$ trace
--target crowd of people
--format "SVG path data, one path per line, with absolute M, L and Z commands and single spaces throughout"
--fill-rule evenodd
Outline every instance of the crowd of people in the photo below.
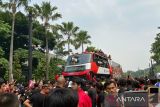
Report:
M 64 78 L 63 76 L 59 76 L 59 77 L 52 81 L 34 82 L 33 85 L 26 85 L 14 82 L 12 83 L 5 82 L 3 79 L 0 79 L 0 107 L 160 107 L 159 100 L 155 103 L 151 103 L 151 99 L 149 94 L 148 94 L 147 105 L 143 102 L 142 105 L 131 105 L 127 105 L 125 102 L 124 98 L 127 92 L 132 92 L 136 95 L 136 92 L 144 92 L 148 93 L 148 92 L 149 87 L 156 87 L 155 85 L 157 81 L 158 80 L 152 79 L 150 80 L 146 78 L 132 78 L 129 76 L 126 78 L 115 79 L 97 78 L 96 81 L 88 81 L 78 77 L 73 77 L 69 80 Z M 123 96 L 123 100 L 118 100 L 116 99 L 122 98 Z

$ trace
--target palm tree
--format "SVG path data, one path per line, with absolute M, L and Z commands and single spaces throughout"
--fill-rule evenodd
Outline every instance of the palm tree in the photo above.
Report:
M 52 32 L 54 36 L 56 44 L 54 48 L 54 49 L 56 56 L 64 56 L 64 49 L 65 51 L 64 47 L 66 43 L 66 42 L 63 37 L 64 36 L 60 34 L 59 31 L 60 30 L 59 27 L 61 25 L 52 25 L 51 28 L 52 28 Z
M 54 11 L 58 10 L 57 9 L 56 5 L 55 7 L 54 5 L 53 8 L 50 2 L 42 2 L 41 6 L 37 5 L 37 4 L 33 6 L 37 9 L 38 15 L 41 19 L 43 21 L 44 21 L 45 32 L 46 46 L 46 78 L 48 81 L 48 77 L 49 71 L 48 72 L 49 62 L 49 51 L 48 44 L 48 40 L 47 31 L 48 33 L 47 29 L 49 28 L 49 21 L 52 20 L 52 21 L 57 19 L 60 18 L 61 18 L 61 14 L 60 14 Z
M 9 82 L 12 82 L 13 80 L 13 49 L 14 35 L 14 31 L 15 21 L 15 17 L 17 12 L 17 8 L 21 6 L 26 6 L 27 5 L 29 0 L 9 0 L 9 1 L 2 4 L 2 7 L 6 9 L 9 9 L 12 13 L 12 25 L 11 40 L 10 48 L 9 61 Z
M 73 38 L 75 34 L 76 36 L 76 34 L 79 29 L 79 27 L 75 26 L 74 26 L 73 22 L 67 22 L 66 24 L 64 21 L 60 27 L 61 32 L 65 35 L 67 36 L 68 52 L 70 51 L 70 44 L 74 44 L 71 42 L 73 41 L 72 38 L 72 36 Z
M 28 14 L 29 20 L 29 47 L 28 45 L 29 49 L 28 60 L 28 65 L 29 71 L 28 76 L 28 80 L 29 82 L 32 78 L 32 59 L 33 61 L 32 56 L 32 25 L 33 27 L 32 22 L 34 18 L 35 20 L 37 13 L 37 12 L 35 8 L 31 6 L 27 6 L 26 9 L 25 9 Z
M 75 37 L 75 41 L 74 39 L 75 43 L 75 48 L 78 49 L 81 45 L 82 47 L 82 52 L 84 52 L 84 44 L 91 44 L 91 41 L 88 39 L 92 38 L 87 34 L 87 31 L 80 31 Z

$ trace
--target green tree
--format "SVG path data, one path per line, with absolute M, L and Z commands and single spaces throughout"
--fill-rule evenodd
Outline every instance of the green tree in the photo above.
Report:
M 159 32 L 155 38 L 155 42 L 153 44 L 152 42 L 151 48 L 151 52 L 154 54 L 150 57 L 155 61 L 156 61 L 156 63 L 160 64 L 160 34 Z
M 14 78 L 14 79 L 18 80 L 18 81 L 22 79 L 23 75 L 22 77 L 22 69 L 23 65 L 22 67 L 23 63 L 26 63 L 28 61 L 26 59 L 28 58 L 27 54 L 28 55 L 27 51 L 28 53 L 28 50 L 19 48 L 20 49 L 15 50 L 14 53 L 14 58 L 13 63 L 14 69 L 13 70 L 14 76 L 13 74 Z
M 81 45 L 82 47 L 82 52 L 84 52 L 84 44 L 91 44 L 91 41 L 88 39 L 92 38 L 87 34 L 87 31 L 80 31 L 75 37 L 75 41 L 74 39 L 75 43 L 75 48 L 78 49 Z
M 6 22 L 0 20 L 0 45 L 4 52 L 8 47 L 8 41 L 7 43 L 9 36 L 10 38 L 10 30 L 11 28 L 8 23 L 4 23 Z M 6 53 L 6 52 L 5 51 L 5 53 Z M 7 57 L 6 56 L 6 58 L 7 58 Z
M 15 32 L 14 41 L 17 41 L 15 42 L 14 43 L 14 54 L 13 67 L 14 79 L 20 80 L 25 78 L 24 77 L 28 74 L 26 74 L 26 71 L 28 71 L 28 67 L 26 65 L 24 66 L 25 61 L 27 61 L 28 57 L 28 16 L 26 16 L 22 13 L 21 12 L 17 12 L 16 16 L 15 27 Z M 44 35 L 45 33 L 44 26 L 39 23 L 38 21 L 34 20 L 33 21 L 33 35 L 32 39 L 33 45 L 33 77 L 37 79 L 43 79 L 44 76 L 45 78 L 45 71 L 46 71 L 44 66 L 46 66 L 45 59 L 45 53 L 44 55 L 45 49 L 45 39 Z M 8 58 L 9 49 L 10 37 L 10 29 L 9 25 L 11 25 L 12 20 L 9 18 L 7 17 L 11 17 L 11 13 L 9 12 L 0 12 L 0 20 L 3 20 L 1 24 L 0 25 L 2 29 L 1 28 L 0 37 L 0 45 L 3 49 L 5 53 L 4 53 L 3 57 Z M 48 32 L 49 44 L 49 48 L 51 51 L 54 47 L 55 43 L 55 36 L 57 36 L 53 33 L 52 35 L 52 32 Z M 34 67 L 34 62 L 37 62 L 35 59 L 38 60 L 38 65 L 37 67 Z M 7 28 L 3 26 L 4 24 L 9 26 Z M 9 29 L 7 30 L 9 31 L 4 31 L 5 29 Z M 6 79 L 8 76 L 9 75 L 6 75 Z M 1 51 L 0 54 L 2 53 Z M 7 70 L 2 70 L 5 71 Z M 51 70 L 50 68 L 49 70 Z M 10 24 L 7 24 L 8 23 Z
M 10 34 L 10 30 L 11 28 L 8 23 L 4 23 L 6 22 L 0 20 L 0 36 L 6 37 L 7 36 Z
M 66 42 L 68 45 L 68 52 L 70 52 L 70 44 L 73 44 L 73 38 L 75 34 L 76 36 L 78 29 L 79 31 L 79 27 L 76 26 L 72 23 L 74 22 L 66 22 L 68 23 L 64 22 L 63 22 L 61 26 L 59 26 L 60 29 L 63 34 L 63 35 L 67 36 L 67 41 Z
M 88 48 L 87 46 L 86 51 L 91 52 L 95 52 L 99 50 L 100 49 L 96 49 L 96 47 L 92 46 L 89 47 Z
M 0 46 L 0 58 L 2 58 L 4 54 L 4 52 Z
M 14 51 L 14 71 L 13 71 L 15 75 L 14 76 L 15 79 L 19 81 L 20 80 L 24 79 L 24 77 L 27 77 L 27 81 L 28 79 L 28 50 L 20 48 Z M 45 64 L 45 57 L 44 53 L 39 51 L 40 50 L 33 50 L 33 58 L 32 62 L 33 68 L 33 78 L 38 79 L 45 79 L 43 78 L 45 75 L 45 66 L 44 68 Z
M 11 28 L 8 24 L 3 22 L 3 21 L 0 20 L 0 46 L 5 46 L 6 44 L 6 40 L 9 36 L 10 32 L 10 28 Z M 5 72 L 8 72 L 8 61 L 5 57 L 4 59 L 5 52 L 4 52 L 2 47 L 0 47 L 0 77 L 5 77 L 3 76 L 7 73 Z
M 28 79 L 29 81 L 32 80 L 32 59 L 33 61 L 32 54 L 32 49 L 33 51 L 32 46 L 32 32 L 33 22 L 32 24 L 33 20 L 33 16 L 34 18 L 37 14 L 35 13 L 37 13 L 35 8 L 31 6 L 28 6 L 26 9 L 27 13 L 28 11 L 29 21 L 29 54 L 28 58 L 29 56 L 28 61 L 28 66 L 29 70 L 28 73 L 29 71 L 28 75 Z
M 2 7 L 6 8 L 7 9 L 11 10 L 12 14 L 12 26 L 11 39 L 10 48 L 9 63 L 9 82 L 13 81 L 13 70 L 12 72 L 13 68 L 13 48 L 14 34 L 15 19 L 15 18 L 17 10 L 18 7 L 22 6 L 26 6 L 28 4 L 28 0 L 9 0 L 9 1 L 4 3 L 3 5 L 2 3 Z
M 52 28 L 52 32 L 54 36 L 55 40 L 56 44 L 55 42 L 54 52 L 56 55 L 56 57 L 59 56 L 61 57 L 62 55 L 62 57 L 66 55 L 66 52 L 64 47 L 65 47 L 66 42 L 63 36 L 63 34 L 62 36 L 59 32 L 60 29 L 59 28 L 60 25 L 52 25 L 51 28 Z
M 14 49 L 13 51 L 19 48 L 28 48 L 26 47 L 28 43 L 28 19 L 23 13 L 19 12 L 16 13 L 15 24 L 14 37 L 14 41 L 17 41 L 15 42 L 14 43 Z M 2 41 L 4 42 L 0 42 L 0 44 L 3 43 L 5 44 L 0 46 L 2 46 L 4 51 L 5 51 L 5 57 L 8 58 L 9 54 L 10 40 L 11 34 L 10 32 L 8 36 L 5 35 L 5 42 L 3 37 L 3 39 L 1 39 L 0 40 L 0 41 L 4 40 Z M 12 16 L 10 12 L 0 12 L 0 20 L 2 20 L 6 23 L 11 26 L 12 24 L 12 19 L 9 17 L 13 17 Z
M 48 38 L 47 31 L 48 33 L 47 29 L 49 28 L 49 21 L 51 20 L 55 20 L 59 18 L 61 18 L 61 14 L 60 14 L 56 12 L 57 8 L 56 6 L 53 6 L 53 8 L 50 2 L 42 2 L 41 6 L 37 5 L 38 4 L 34 5 L 37 10 L 38 15 L 39 15 L 43 22 L 44 19 L 45 34 L 46 44 L 46 79 L 48 79 L 48 75 L 49 71 L 48 72 L 49 68 L 48 70 L 49 64 L 49 53 L 48 42 Z
M 54 79 L 55 75 L 60 74 L 61 74 L 62 70 L 59 66 L 58 68 L 58 65 L 64 65 L 65 63 L 66 62 L 62 59 L 58 58 L 51 58 L 51 59 L 50 63 L 51 61 L 50 66 L 50 71 L 52 71 L 48 74 L 50 74 L 49 78 L 52 79 Z
M 33 65 L 33 78 L 38 79 L 44 79 L 45 75 L 45 67 L 43 66 L 46 66 L 45 59 L 45 54 L 44 53 L 37 50 L 34 50 L 33 53 L 33 63 L 32 61 Z
M 8 72 L 8 60 L 4 58 L 4 52 L 0 46 L 0 77 L 5 77 L 3 76 L 7 73 L 5 72 Z

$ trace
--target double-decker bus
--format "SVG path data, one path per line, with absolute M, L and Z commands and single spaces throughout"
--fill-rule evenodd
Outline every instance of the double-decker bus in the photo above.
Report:
M 68 77 L 77 76 L 85 78 L 89 80 L 93 80 L 91 79 L 96 76 L 102 77 L 100 76 L 108 76 L 108 77 L 112 75 L 112 67 L 110 65 L 110 59 L 102 52 L 96 52 L 98 53 L 92 52 L 84 52 L 86 53 L 78 54 L 70 55 L 67 60 L 66 66 L 64 67 L 64 71 L 62 73 L 63 76 Z

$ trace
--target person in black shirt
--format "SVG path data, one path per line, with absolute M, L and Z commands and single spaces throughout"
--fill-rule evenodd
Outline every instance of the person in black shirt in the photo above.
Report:
M 18 99 L 17 96 L 12 93 L 1 93 L 0 96 L 0 107 L 18 107 L 19 105 Z
M 24 105 L 27 107 L 44 107 L 45 103 L 44 105 L 45 98 L 48 94 L 49 92 L 49 88 L 47 84 L 45 84 L 44 86 L 43 84 L 41 91 L 33 95 L 28 99 L 24 102 Z M 32 103 L 33 106 L 31 106 Z
M 92 107 L 96 107 L 96 94 L 97 96 L 95 85 L 94 86 L 93 82 L 89 82 L 89 86 L 90 86 L 88 90 L 88 94 L 92 101 Z
M 64 88 L 57 88 L 53 90 L 48 96 L 45 101 L 46 101 L 45 103 L 45 107 L 78 107 L 78 94 L 77 92 L 70 89 Z
M 118 93 L 125 93 L 123 92 L 127 91 L 127 80 L 122 78 L 120 79 L 119 79 L 117 84 L 119 88 Z
M 103 90 L 103 85 L 100 83 L 96 83 L 96 90 L 98 95 L 97 96 L 97 107 L 103 107 L 105 96 L 105 94 Z
M 40 92 L 39 86 L 40 85 L 36 83 L 35 85 L 34 83 L 34 88 L 32 89 L 31 94 L 33 95 Z

